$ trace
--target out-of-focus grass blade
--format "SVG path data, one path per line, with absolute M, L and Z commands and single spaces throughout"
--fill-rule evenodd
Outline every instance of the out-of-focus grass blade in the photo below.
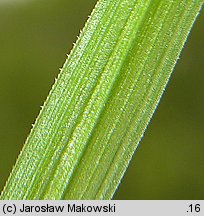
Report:
M 167 1 L 159 0 L 99 0 L 94 10 L 71 53 L 65 63 L 39 115 L 2 193 L 1 199 L 111 199 L 144 132 L 155 110 L 195 19 L 202 5 L 202 0 L 171 0 Z

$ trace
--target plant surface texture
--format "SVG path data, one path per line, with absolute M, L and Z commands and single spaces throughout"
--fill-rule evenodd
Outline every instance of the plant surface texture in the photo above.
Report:
M 202 0 L 171 0 L 167 1 L 159 0 L 99 0 L 66 61 L 30 133 L 1 195 L 1 199 L 111 199 L 114 194 L 156 108 L 192 26 L 202 6 Z

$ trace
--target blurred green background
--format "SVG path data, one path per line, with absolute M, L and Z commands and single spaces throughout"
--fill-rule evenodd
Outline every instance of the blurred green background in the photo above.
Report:
M 35 119 L 58 73 L 78 34 L 95 4 L 97 0 L 0 0 L 0 127 L 0 189 L 1 191 L 19 153 Z M 114 198 L 119 199 L 204 199 L 204 116 L 203 112 L 204 104 L 203 94 L 204 90 L 204 14 L 202 13 L 197 20 L 172 77 L 165 93 L 141 144 L 136 152 L 127 172 Z

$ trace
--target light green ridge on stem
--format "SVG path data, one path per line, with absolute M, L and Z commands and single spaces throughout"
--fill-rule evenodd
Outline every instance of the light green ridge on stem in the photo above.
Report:
M 7 199 L 110 199 L 117 188 L 133 154 L 140 141 L 149 122 L 156 108 L 174 67 L 191 28 L 201 8 L 203 1 L 199 0 L 171 0 L 167 1 L 157 0 L 99 0 L 64 65 L 29 135 L 3 191 L 0 198 Z

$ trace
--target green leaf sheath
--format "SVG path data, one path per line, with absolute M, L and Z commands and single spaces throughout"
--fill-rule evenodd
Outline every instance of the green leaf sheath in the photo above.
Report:
M 111 199 L 120 182 L 122 177 L 155 110 L 190 30 L 201 8 L 203 1 L 193 0 L 99 0 L 64 65 L 29 135 L 3 191 L 0 198 L 7 199 Z

